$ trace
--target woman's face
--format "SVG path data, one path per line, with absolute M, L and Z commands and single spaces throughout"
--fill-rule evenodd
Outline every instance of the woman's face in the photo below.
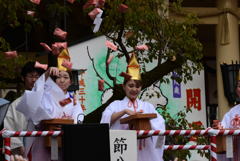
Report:
M 56 84 L 66 93 L 68 88 L 71 84 L 71 80 L 68 72 L 64 71 L 59 71 L 59 76 L 57 76 L 56 80 Z
M 137 84 L 136 83 L 134 80 L 130 80 L 125 84 L 124 83 L 123 88 L 127 97 L 131 100 L 133 101 L 137 99 L 138 96 L 141 91 L 141 87 L 142 89 L 141 85 Z
M 240 81 L 237 82 L 236 93 L 237 95 L 240 99 Z

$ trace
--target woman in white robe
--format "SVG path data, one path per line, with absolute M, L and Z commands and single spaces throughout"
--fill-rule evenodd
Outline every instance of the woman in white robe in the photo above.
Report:
M 82 109 L 79 104 L 67 90 L 71 83 L 71 76 L 69 72 L 63 71 L 59 71 L 58 68 L 50 67 L 47 72 L 40 77 L 35 83 L 34 88 L 30 91 L 25 91 L 23 98 L 16 109 L 24 114 L 28 120 L 28 131 L 38 130 L 42 130 L 40 123 L 40 121 L 45 120 L 56 118 L 70 118 L 74 119 L 74 123 L 77 123 L 79 121 L 83 121 L 82 117 L 83 113 Z M 25 154 L 33 161 L 51 161 L 50 153 L 50 149 L 45 147 L 44 142 L 44 137 L 26 137 Z M 56 76 L 55 83 L 50 76 Z M 61 157 L 58 158 L 61 160 Z
M 217 120 L 213 122 L 213 128 L 216 129 L 240 129 L 240 104 L 237 104 L 228 111 L 224 116 L 221 122 L 220 122 Z M 227 159 L 226 154 L 218 154 L 218 160 L 225 161 L 239 161 L 240 159 L 240 136 L 233 136 L 233 158 L 228 158 Z M 240 80 L 238 80 L 237 83 L 236 89 L 235 91 L 238 98 L 240 98 Z
M 240 104 L 234 106 L 230 111 L 225 114 L 222 121 L 221 120 L 221 125 L 220 129 L 238 129 L 239 131 L 240 127 Z M 240 137 L 238 136 L 233 136 L 233 159 L 227 159 L 225 160 L 232 161 L 239 161 L 240 159 Z M 219 155 L 219 159 L 221 157 L 225 158 L 223 156 Z
M 153 106 L 153 105 L 147 102 L 144 102 L 138 99 L 137 98 L 140 92 L 142 87 L 141 82 L 140 80 L 134 80 L 130 79 L 130 80 L 125 79 L 123 86 L 126 96 L 123 100 L 117 100 L 111 103 L 105 110 L 102 115 L 101 123 L 109 123 L 111 129 L 120 130 L 129 130 L 129 126 L 126 124 L 120 124 L 120 119 L 137 113 L 156 113 L 158 117 L 150 120 L 152 130 L 165 130 L 165 122 L 161 115 L 158 114 L 158 113 Z M 139 139 L 138 142 L 138 161 L 163 161 L 163 156 L 164 144 L 165 140 L 163 136 L 153 136 L 143 139 Z

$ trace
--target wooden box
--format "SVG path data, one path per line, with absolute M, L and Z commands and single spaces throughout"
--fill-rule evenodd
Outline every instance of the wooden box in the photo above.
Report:
M 217 141 L 216 146 L 217 146 L 217 150 L 216 150 L 218 154 L 226 153 L 226 137 L 228 136 L 217 136 L 216 139 L 216 143 Z M 228 129 L 230 128 L 227 128 L 223 130 L 240 130 L 235 128 Z M 233 143 L 234 145 L 234 140 Z
M 74 120 L 72 119 L 53 119 L 49 120 L 45 120 L 41 121 L 41 123 L 45 131 L 60 131 L 61 129 L 61 125 L 68 124 L 74 124 Z M 49 136 L 45 138 L 45 146 L 47 147 L 51 147 L 51 139 L 50 141 L 51 137 Z M 57 136 L 58 143 L 58 147 L 62 147 L 62 141 L 61 136 Z
M 226 151 L 226 136 L 217 136 L 216 139 L 216 144 L 217 148 L 216 152 L 219 154 L 225 153 Z
M 134 130 L 151 130 L 150 118 L 151 119 L 158 117 L 156 116 L 158 115 L 154 113 L 150 113 L 148 114 L 140 114 L 132 115 L 122 119 L 120 119 L 120 123 L 123 124 L 129 124 L 129 129 Z

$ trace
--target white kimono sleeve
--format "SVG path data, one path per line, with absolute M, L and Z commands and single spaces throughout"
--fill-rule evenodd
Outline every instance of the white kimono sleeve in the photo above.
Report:
M 73 108 L 73 112 L 72 117 L 74 120 L 74 124 L 77 124 L 79 122 L 83 122 L 84 116 L 84 115 L 83 111 L 79 103 L 77 103 Z
M 151 106 L 151 113 L 155 113 L 157 114 L 157 118 L 153 119 L 150 120 L 151 126 L 153 131 L 154 130 L 165 130 L 165 121 L 161 115 L 157 112 L 152 104 L 150 104 Z M 161 156 L 163 156 L 164 147 L 165 143 L 165 136 L 157 136 L 155 147 L 161 149 Z
M 45 82 L 45 74 L 43 74 L 35 83 L 33 89 L 30 91 L 26 90 L 21 101 L 17 107 L 16 108 L 16 109 L 24 114 L 26 118 L 32 120 L 35 125 L 39 124 L 40 120 L 50 119 L 54 118 L 54 112 L 58 112 L 59 111 L 55 110 L 58 105 L 59 100 L 61 100 L 65 98 L 64 93 L 56 84 L 50 77 Z
M 20 102 L 19 103 L 16 108 L 19 112 L 23 113 L 27 119 L 32 119 L 35 115 L 39 106 L 40 106 L 44 90 L 45 74 L 43 74 L 35 83 L 33 88 L 30 92 L 29 90 L 25 90 L 25 91 Z
M 115 112 L 114 109 L 114 108 L 118 108 L 114 106 L 116 106 L 116 103 L 114 102 L 112 102 L 104 111 L 102 114 L 102 117 L 100 123 L 108 123 L 110 126 L 111 122 L 111 117 L 114 112 Z
M 230 119 L 229 112 L 225 114 L 222 121 L 221 122 L 221 126 L 222 124 L 223 128 L 230 128 Z

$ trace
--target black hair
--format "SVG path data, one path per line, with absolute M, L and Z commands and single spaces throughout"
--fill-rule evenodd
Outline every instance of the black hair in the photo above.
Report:
M 6 96 L 4 98 L 9 101 L 11 102 L 14 101 L 17 97 L 17 93 L 14 91 L 11 91 L 7 92 Z
M 133 80 L 136 84 L 137 86 L 142 87 L 143 84 L 141 80 Z M 129 79 L 125 78 L 123 84 L 124 85 L 126 85 L 127 82 L 133 79 Z
M 22 77 L 27 77 L 25 76 L 29 73 L 36 72 L 40 75 L 42 75 L 44 72 L 44 70 L 40 68 L 35 68 L 35 62 L 30 61 L 28 62 L 24 65 L 22 69 L 21 74 Z
M 68 73 L 71 81 L 73 80 L 73 75 L 71 71 L 67 70 L 66 72 Z M 51 76 L 51 77 L 54 81 L 55 82 L 56 82 L 57 76 Z

